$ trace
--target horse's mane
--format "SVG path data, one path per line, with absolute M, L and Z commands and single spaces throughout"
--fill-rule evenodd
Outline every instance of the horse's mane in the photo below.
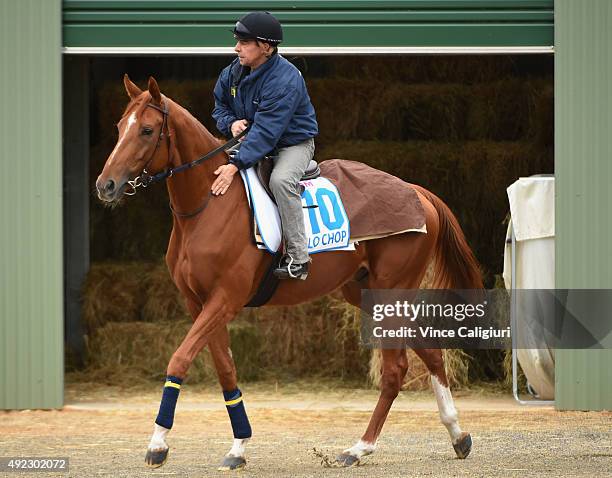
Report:
M 220 145 L 224 142 L 224 140 L 216 137 L 196 118 L 185 108 L 167 96 L 163 95 L 164 100 L 167 102 L 169 110 L 171 104 L 175 112 L 180 112 L 185 118 L 187 120 L 196 126 L 200 133 L 209 139 Z
M 185 108 L 170 98 L 165 95 L 161 95 L 168 106 L 169 110 L 171 105 L 174 112 L 177 112 L 183 115 L 186 120 L 195 125 L 199 132 L 210 140 L 219 145 L 225 143 L 224 139 L 215 136 L 196 118 Z M 133 108 L 143 101 L 141 96 L 130 100 L 121 117 L 121 120 L 129 114 Z

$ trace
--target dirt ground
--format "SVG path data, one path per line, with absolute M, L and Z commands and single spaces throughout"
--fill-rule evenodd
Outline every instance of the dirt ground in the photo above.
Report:
M 413 477 L 484 476 L 488 477 L 563 476 L 612 477 L 612 412 L 558 412 L 550 407 L 520 407 L 509 396 L 482 392 L 455 393 L 462 428 L 472 434 L 474 445 L 471 455 L 465 460 L 456 459 L 446 431 L 439 421 L 434 396 L 430 393 L 402 393 L 394 405 L 378 443 L 378 450 L 356 467 L 344 469 L 326 467 L 321 456 L 331 458 L 354 443 L 364 431 L 377 397 L 377 391 L 345 389 L 304 383 L 295 385 L 263 384 L 242 386 L 254 434 L 247 448 L 247 469 L 238 472 L 240 477 Z M 168 476 L 187 477 L 226 476 L 233 473 L 215 471 L 218 464 L 231 445 L 232 435 L 221 394 L 210 387 L 183 387 L 174 426 L 168 440 L 171 448 L 167 465 L 156 470 L 146 469 L 143 460 L 161 394 L 161 387 L 153 386 L 125 390 L 81 384 L 68 384 L 66 391 L 66 405 L 63 410 L 1 412 L 0 457 L 70 457 L 70 473 L 31 473 L 30 476 L 115 477 Z M 28 476 L 22 472 L 0 476 Z

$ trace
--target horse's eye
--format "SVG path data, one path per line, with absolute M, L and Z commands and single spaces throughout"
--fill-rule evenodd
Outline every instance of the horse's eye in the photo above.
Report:
M 142 134 L 145 135 L 152 135 L 153 131 L 153 129 L 152 128 L 144 127 L 142 130 Z

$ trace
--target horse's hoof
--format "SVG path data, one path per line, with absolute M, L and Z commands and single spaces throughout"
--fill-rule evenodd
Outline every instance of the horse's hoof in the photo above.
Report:
M 343 467 L 348 467 L 356 465 L 359 465 L 360 461 L 361 460 L 357 457 L 353 455 L 346 453 L 342 453 L 336 457 L 336 464 Z
M 148 467 L 154 468 L 158 468 L 165 464 L 167 460 L 169 448 L 168 449 L 159 451 L 155 451 L 147 450 L 145 458 L 145 462 Z
M 470 453 L 472 446 L 472 441 L 471 436 L 468 432 L 463 432 L 459 440 L 456 444 L 452 444 L 458 458 L 461 459 L 465 459 Z
M 221 465 L 218 467 L 218 471 L 230 471 L 239 470 L 243 469 L 246 465 L 246 461 L 244 457 L 240 457 L 226 456 L 223 461 Z

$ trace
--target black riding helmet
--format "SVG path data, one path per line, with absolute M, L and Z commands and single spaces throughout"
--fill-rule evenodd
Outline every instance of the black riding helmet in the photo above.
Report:
M 275 45 L 281 43 L 283 39 L 282 27 L 280 23 L 273 15 L 268 12 L 260 11 L 257 11 L 246 14 L 237 21 L 233 30 L 234 36 L 240 40 L 258 40 Z

